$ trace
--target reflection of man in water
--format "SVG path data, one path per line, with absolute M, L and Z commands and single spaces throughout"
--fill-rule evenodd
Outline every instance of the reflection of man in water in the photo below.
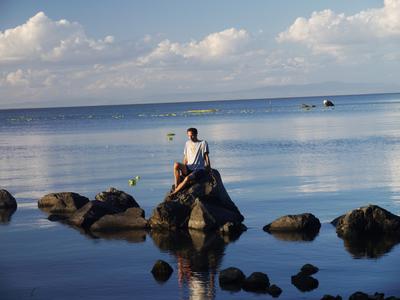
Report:
M 173 196 L 192 182 L 201 178 L 206 175 L 206 171 L 211 172 L 211 166 L 210 164 L 208 143 L 204 140 L 199 140 L 197 137 L 198 132 L 196 128 L 188 128 L 187 131 L 187 135 L 189 139 L 185 144 L 184 153 L 183 163 L 174 162 L 175 190 L 169 196 Z M 181 176 L 185 178 L 182 180 Z

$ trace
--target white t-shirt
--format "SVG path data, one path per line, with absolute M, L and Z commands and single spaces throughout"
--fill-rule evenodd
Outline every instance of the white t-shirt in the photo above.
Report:
M 205 164 L 204 155 L 205 153 L 209 153 L 209 150 L 208 145 L 206 141 L 200 141 L 194 142 L 190 140 L 186 142 L 184 150 L 184 154 L 187 160 L 187 167 L 192 171 L 196 170 L 205 169 Z

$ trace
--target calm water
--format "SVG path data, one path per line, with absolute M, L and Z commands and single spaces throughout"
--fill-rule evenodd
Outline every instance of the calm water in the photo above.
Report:
M 0 184 L 17 198 L 18 208 L 9 222 L 0 223 L 0 299 L 258 299 L 271 296 L 244 292 L 235 293 L 221 290 L 218 283 L 218 271 L 229 266 L 239 267 L 248 275 L 256 270 L 267 273 L 271 281 L 284 289 L 279 299 L 319 299 L 325 294 L 339 294 L 345 297 L 358 290 L 400 296 L 400 246 L 391 241 L 376 242 L 369 246 L 344 243 L 336 234 L 329 221 L 347 211 L 370 203 L 377 204 L 400 215 L 400 94 L 329 97 L 336 105 L 334 109 L 322 108 L 322 97 L 291 99 L 231 101 L 192 103 L 0 111 Z M 190 232 L 172 235 L 140 231 L 123 233 L 116 235 L 88 236 L 64 225 L 47 220 L 47 215 L 37 209 L 37 199 L 50 192 L 74 191 L 93 199 L 96 194 L 112 186 L 132 194 L 149 217 L 172 183 L 172 164 L 174 160 L 182 160 L 187 127 L 198 127 L 199 137 L 208 140 L 212 166 L 219 170 L 228 192 L 242 212 L 249 230 L 234 240 L 223 239 L 219 236 Z M 305 212 L 314 213 L 323 224 L 319 234 L 313 241 L 304 241 L 292 236 L 273 236 L 261 231 L 264 225 L 283 215 Z M 321 269 L 314 277 L 319 280 L 319 287 L 314 291 L 302 293 L 289 280 L 306 263 L 313 263 Z M 174 267 L 174 273 L 166 283 L 158 284 L 149 272 L 157 259 L 164 259 Z M 136 188 L 128 187 L 128 179 L 138 175 L 142 177 Z M 216 109 L 213 113 L 195 114 L 187 111 L 195 109 Z M 301 103 L 316 104 L 315 108 L 308 110 L 301 109 Z M 171 132 L 177 134 L 171 142 L 166 135 Z

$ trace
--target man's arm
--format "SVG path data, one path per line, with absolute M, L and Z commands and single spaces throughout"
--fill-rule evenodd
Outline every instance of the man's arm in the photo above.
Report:
M 209 171 L 211 171 L 211 166 L 210 159 L 207 151 L 206 153 L 204 153 L 205 164 L 205 168 Z

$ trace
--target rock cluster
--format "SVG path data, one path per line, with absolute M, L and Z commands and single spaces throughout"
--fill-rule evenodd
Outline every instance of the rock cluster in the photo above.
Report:
M 142 229 L 147 227 L 144 210 L 140 208 L 138 204 L 132 196 L 124 192 L 110 187 L 109 189 L 96 195 L 95 200 L 89 201 L 87 198 L 75 193 L 63 192 L 65 193 L 53 193 L 45 196 L 38 201 L 38 206 L 51 213 L 49 220 L 63 220 L 67 223 L 89 231 L 113 231 L 131 229 Z
M 220 271 L 219 276 L 219 283 L 222 289 L 233 291 L 239 291 L 242 289 L 246 291 L 260 293 L 268 293 L 274 297 L 278 297 L 283 291 L 276 285 L 271 285 L 267 274 L 260 272 L 254 272 L 246 278 L 245 274 L 239 269 L 234 267 L 230 267 Z
M 212 175 L 208 175 L 203 178 L 189 187 L 181 191 L 172 200 L 168 193 L 163 202 L 154 209 L 153 214 L 149 220 L 149 224 L 153 228 L 173 230 L 189 228 L 204 231 L 216 230 L 220 229 L 223 232 L 228 233 L 245 230 L 245 226 L 242 223 L 244 218 L 227 193 L 223 184 L 219 172 L 214 169 Z

